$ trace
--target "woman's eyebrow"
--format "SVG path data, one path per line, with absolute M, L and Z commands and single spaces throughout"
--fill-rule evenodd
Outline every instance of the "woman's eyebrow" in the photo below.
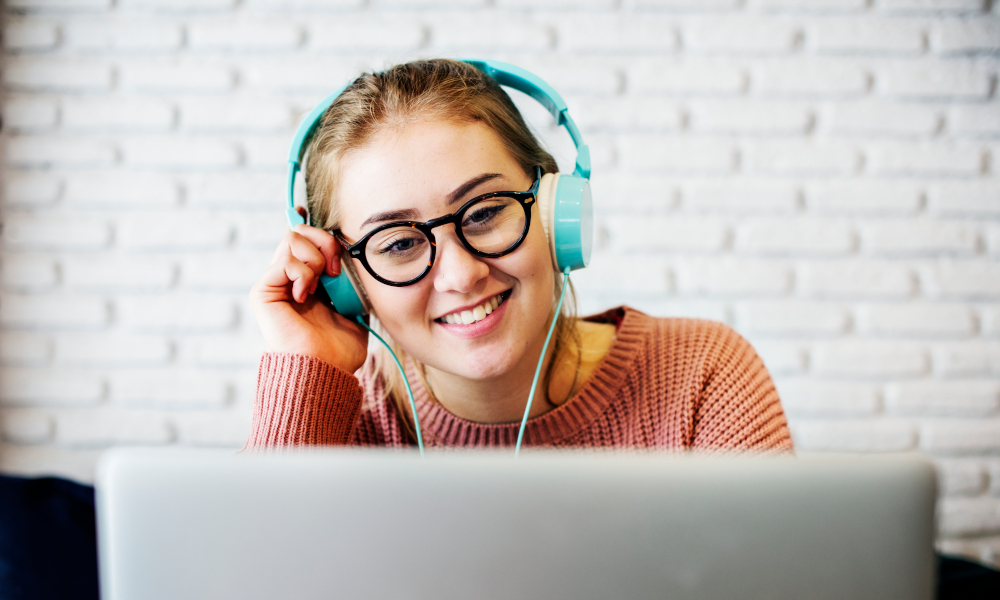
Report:
M 447 202 L 450 205 L 455 203 L 462 199 L 472 190 L 484 183 L 491 180 L 503 176 L 499 173 L 484 173 L 473 178 L 462 184 L 448 195 Z M 415 220 L 418 215 L 417 211 L 413 209 L 404 209 L 391 211 L 375 213 L 371 215 L 361 224 L 360 230 L 371 224 L 390 221 L 405 220 Z

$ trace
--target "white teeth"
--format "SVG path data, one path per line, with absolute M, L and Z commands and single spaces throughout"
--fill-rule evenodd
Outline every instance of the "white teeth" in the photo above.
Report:
M 451 324 L 471 324 L 482 320 L 493 312 L 503 300 L 501 295 L 497 295 L 478 306 L 473 309 L 449 314 L 441 318 L 442 321 Z

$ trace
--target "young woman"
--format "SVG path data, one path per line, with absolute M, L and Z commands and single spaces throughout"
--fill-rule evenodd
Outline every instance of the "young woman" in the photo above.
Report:
M 769 374 L 749 344 L 724 324 L 688 319 L 656 319 L 624 307 L 583 319 L 574 318 L 571 301 L 554 314 L 563 279 L 555 269 L 534 198 L 541 175 L 558 171 L 554 159 L 540 147 L 507 95 L 492 78 L 467 63 L 429 59 L 358 77 L 326 112 L 313 139 L 305 171 L 311 226 L 299 225 L 282 240 L 267 271 L 250 292 L 253 309 L 270 350 L 261 360 L 254 417 L 247 449 L 304 444 L 410 446 L 416 443 L 403 382 L 385 351 L 367 352 L 367 332 L 317 299 L 318 276 L 352 268 L 378 322 L 397 350 L 412 385 L 424 443 L 429 446 L 513 447 L 551 319 L 557 319 L 554 341 L 544 356 L 542 375 L 524 434 L 524 446 L 790 450 L 792 445 L 783 411 Z M 407 222 L 427 223 L 452 214 L 456 217 L 431 223 L 433 239 Z M 340 253 L 347 246 L 364 247 L 365 262 Z

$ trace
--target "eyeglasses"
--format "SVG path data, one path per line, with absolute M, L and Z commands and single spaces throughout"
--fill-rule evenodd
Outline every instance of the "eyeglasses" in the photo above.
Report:
M 530 225 L 531 203 L 535 201 L 542 170 L 536 166 L 536 178 L 529 190 L 524 192 L 506 191 L 483 194 L 468 201 L 454 213 L 426 222 L 398 221 L 385 224 L 368 233 L 353 245 L 346 241 L 339 230 L 333 232 L 352 258 L 358 259 L 375 279 L 387 285 L 400 287 L 413 284 L 425 277 L 433 266 L 436 254 L 436 239 L 432 232 L 434 228 L 453 223 L 457 237 L 468 251 L 476 256 L 487 258 L 499 258 L 516 250 L 526 237 Z

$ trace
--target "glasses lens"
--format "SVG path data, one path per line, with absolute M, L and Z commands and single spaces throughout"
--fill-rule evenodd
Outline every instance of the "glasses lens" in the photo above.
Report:
M 372 270 L 385 280 L 397 283 L 403 283 L 413 279 L 421 274 L 430 263 L 431 243 L 420 230 L 413 227 L 400 226 L 379 231 L 366 243 L 366 258 Z
M 513 198 L 500 196 L 485 199 L 470 206 L 462 216 L 461 223 L 462 233 L 470 245 L 482 253 L 497 254 L 506 251 L 516 244 L 524 233 L 526 222 L 525 211 L 517 200 Z

